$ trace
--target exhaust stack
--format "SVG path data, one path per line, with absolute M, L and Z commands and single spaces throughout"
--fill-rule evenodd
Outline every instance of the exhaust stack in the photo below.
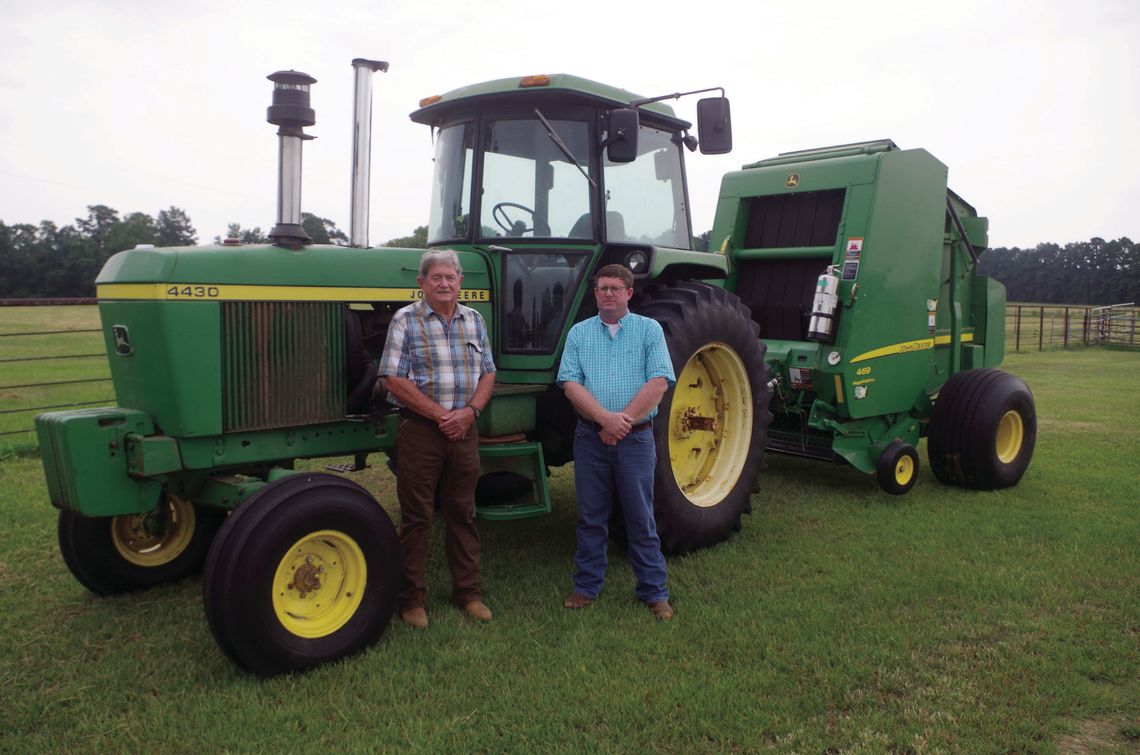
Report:
M 372 76 L 376 71 L 388 72 L 388 62 L 357 58 L 352 61 L 355 87 L 354 104 L 354 125 L 350 225 L 350 245 L 361 249 L 368 247 L 370 192 L 372 112 Z
M 311 243 L 311 239 L 301 226 L 302 141 L 314 138 L 303 133 L 303 127 L 315 125 L 315 112 L 310 106 L 310 87 L 317 80 L 307 74 L 291 70 L 277 72 L 266 77 L 274 83 L 272 103 L 267 112 L 267 122 L 278 126 L 279 148 L 278 203 L 277 223 L 267 236 L 278 245 L 293 246 Z

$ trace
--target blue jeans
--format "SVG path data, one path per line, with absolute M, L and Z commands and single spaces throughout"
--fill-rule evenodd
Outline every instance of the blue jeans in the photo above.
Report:
M 608 524 L 615 492 L 622 508 L 628 540 L 628 555 L 637 583 L 635 594 L 642 602 L 651 603 L 668 599 L 666 566 L 656 529 L 653 511 L 653 478 L 656 456 L 652 429 L 648 428 L 628 435 L 614 446 L 604 444 L 594 429 L 580 422 L 575 429 L 574 463 L 579 513 L 575 559 L 576 569 L 573 579 L 574 591 L 595 599 L 603 586 L 607 566 Z

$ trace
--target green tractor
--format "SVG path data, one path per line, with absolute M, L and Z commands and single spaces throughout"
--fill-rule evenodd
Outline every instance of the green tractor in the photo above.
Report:
M 828 243 L 753 244 L 766 196 L 831 192 L 809 172 L 829 161 L 803 155 L 802 184 L 770 191 L 769 164 L 727 176 L 713 233 L 723 253 L 694 252 L 684 167 L 685 150 L 721 153 L 731 150 L 729 107 L 723 96 L 699 100 L 697 137 L 660 97 L 647 99 L 575 76 L 549 75 L 492 81 L 423 100 L 411 118 L 433 129 L 435 152 L 428 246 L 457 249 L 465 273 L 464 300 L 488 321 L 498 373 L 495 394 L 479 420 L 483 473 L 477 491 L 477 516 L 505 521 L 548 513 L 547 468 L 571 462 L 575 413 L 553 381 L 567 331 L 593 312 L 589 276 L 606 263 L 627 265 L 638 283 L 633 309 L 662 323 L 677 376 L 654 423 L 658 450 L 654 503 L 664 549 L 678 554 L 715 544 L 740 527 L 768 448 L 846 461 L 867 472 L 929 431 L 932 466 L 943 481 L 992 488 L 979 448 L 994 448 L 1024 470 L 1034 439 L 1033 403 L 985 399 L 1017 379 L 985 368 L 1001 360 L 1001 285 L 978 278 L 954 257 L 981 232 L 970 208 L 953 196 L 944 217 L 915 217 L 909 224 L 936 239 L 943 258 L 900 261 L 891 229 L 873 220 L 887 160 L 911 153 L 888 149 L 856 155 L 874 164 L 851 177 L 826 169 L 846 193 Z M 295 71 L 276 73 L 268 120 L 280 128 L 279 218 L 268 243 L 129 250 L 110 259 L 97 279 L 99 309 L 118 406 L 41 415 L 36 422 L 51 501 L 59 510 L 59 547 L 70 570 L 86 588 L 103 595 L 154 586 L 203 570 L 204 605 L 211 630 L 221 650 L 239 665 L 262 676 L 301 670 L 357 652 L 378 639 L 394 613 L 399 576 L 395 527 L 372 495 L 343 474 L 364 468 L 369 454 L 393 451 L 397 419 L 376 387 L 376 365 L 393 312 L 419 296 L 415 278 L 421 250 L 370 248 L 366 237 L 371 77 L 387 63 L 353 60 L 356 81 L 351 246 L 313 245 L 300 224 L 301 146 L 316 117 L 308 102 L 313 78 Z M 829 341 L 775 329 L 765 301 L 778 293 L 771 279 L 778 266 L 840 265 L 854 234 L 866 240 L 862 270 L 838 286 Z M 908 278 L 934 281 L 931 340 L 937 347 L 864 356 L 905 342 L 891 324 L 859 318 L 890 275 L 871 272 L 880 233 L 884 258 L 909 268 Z M 330 472 L 297 471 L 295 460 L 347 456 L 355 460 Z M 915 202 L 904 187 L 883 195 L 887 215 L 893 201 Z M 880 382 L 856 400 L 866 374 Z

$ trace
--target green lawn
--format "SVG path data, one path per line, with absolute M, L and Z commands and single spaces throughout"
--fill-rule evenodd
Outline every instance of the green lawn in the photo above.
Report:
M 772 456 L 742 531 L 714 549 L 669 561 L 676 620 L 661 625 L 632 597 L 633 581 L 622 550 L 611 549 L 611 577 L 599 603 L 579 613 L 559 608 L 570 586 L 575 514 L 571 469 L 554 470 L 552 515 L 515 524 L 483 522 L 484 587 L 496 621 L 476 626 L 447 605 L 441 541 L 434 544 L 428 610 L 433 625 L 422 634 L 393 623 L 377 645 L 360 655 L 310 673 L 264 681 L 240 672 L 217 650 L 203 616 L 200 579 L 109 600 L 91 596 L 70 576 L 55 546 L 55 512 L 48 503 L 37 458 L 24 456 L 0 462 L 0 608 L 5 632 L 0 647 L 0 752 L 112 751 L 414 751 L 907 752 L 1136 752 L 1140 730 L 1140 417 L 1136 386 L 1140 354 L 1084 350 L 1011 355 L 1005 367 L 1027 379 L 1037 398 L 1040 426 L 1036 458 L 1019 487 L 996 493 L 970 492 L 938 485 L 924 462 L 916 489 L 900 499 L 880 493 L 872 476 L 815 462 Z M 393 479 L 382 467 L 358 477 L 392 511 Z

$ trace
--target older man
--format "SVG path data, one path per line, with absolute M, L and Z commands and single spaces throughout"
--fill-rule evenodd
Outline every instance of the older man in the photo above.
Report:
M 573 591 L 563 604 L 566 609 L 582 609 L 598 598 L 607 568 L 608 521 L 615 492 L 620 503 L 626 527 L 629 559 L 637 581 L 635 593 L 659 620 L 673 617 L 666 585 L 666 567 L 655 525 L 652 494 L 656 455 L 651 421 L 666 390 L 676 380 L 661 327 L 655 320 L 631 313 L 627 307 L 634 290 L 631 271 L 620 265 L 607 265 L 597 273 L 594 291 L 599 315 L 574 325 L 568 336 L 557 378 L 579 416 L 574 439 L 574 463 L 579 512 Z
M 458 302 L 463 277 L 458 255 L 453 250 L 427 251 L 421 259 L 418 278 L 422 299 L 397 311 L 390 324 L 378 374 L 384 377 L 391 401 L 401 408 L 396 441 L 397 493 L 401 511 L 400 538 L 403 585 L 399 598 L 402 621 L 416 628 L 427 628 L 425 571 L 430 527 L 438 489 L 445 526 L 445 551 L 452 578 L 451 600 L 475 620 L 488 621 L 493 617 L 482 598 L 479 581 L 480 541 L 474 522 L 474 492 L 480 469 L 476 420 L 490 399 L 496 373 L 483 316 Z

